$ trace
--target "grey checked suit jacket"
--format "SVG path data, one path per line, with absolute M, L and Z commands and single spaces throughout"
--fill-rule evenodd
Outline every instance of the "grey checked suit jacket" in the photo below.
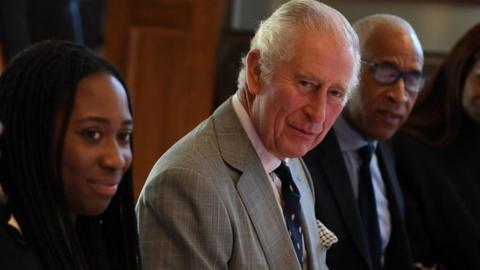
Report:
M 144 270 L 163 269 L 301 269 L 298 262 L 280 211 L 276 202 L 269 178 L 265 172 L 259 159 L 240 123 L 233 109 L 230 98 L 215 111 L 213 115 L 203 122 L 168 150 L 155 164 L 142 191 L 137 206 L 141 247 Z M 320 242 L 314 210 L 313 184 L 304 164 L 300 159 L 291 159 L 290 165 L 294 179 L 301 193 L 302 219 L 309 270 L 326 269 L 325 260 L 326 251 Z

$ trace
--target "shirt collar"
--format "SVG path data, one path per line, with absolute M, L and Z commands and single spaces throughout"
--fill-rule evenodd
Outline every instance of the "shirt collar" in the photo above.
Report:
M 281 164 L 281 160 L 269 152 L 268 152 L 255 129 L 251 120 L 247 112 L 244 107 L 241 103 L 238 97 L 237 93 L 233 95 L 232 102 L 234 110 L 236 114 L 239 119 L 242 126 L 260 159 L 262 164 L 265 171 L 269 174 Z
M 370 143 L 376 148 L 378 141 L 374 140 L 375 141 L 367 141 L 349 124 L 347 122 L 342 115 L 339 116 L 334 124 L 333 128 L 337 137 L 340 147 L 343 152 L 348 151 L 355 151 L 364 146 Z

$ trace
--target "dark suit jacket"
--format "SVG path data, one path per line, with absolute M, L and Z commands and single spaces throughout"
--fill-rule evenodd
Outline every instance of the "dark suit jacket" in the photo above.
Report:
M 0 270 L 21 270 L 25 269 L 34 270 L 42 269 L 39 259 L 30 244 L 29 245 L 17 229 L 7 224 L 10 217 L 10 211 L 7 211 L 7 208 L 0 203 Z
M 480 160 L 480 142 L 478 138 L 478 132 L 472 131 L 462 132 L 458 138 L 447 147 L 431 147 L 407 135 L 400 133 L 395 136 L 393 142 L 398 168 L 399 180 L 405 195 L 407 232 L 410 240 L 414 260 L 427 265 L 434 263 L 442 265 L 443 269 L 454 270 L 458 269 L 473 270 L 480 269 L 480 170 L 478 165 Z
M 367 270 L 371 269 L 367 253 L 366 240 L 362 232 L 360 215 L 347 169 L 333 128 L 321 143 L 304 157 L 313 179 L 315 191 L 315 205 L 316 217 L 338 236 L 339 242 L 332 246 L 327 255 L 327 264 L 331 270 L 352 270 L 356 269 Z M 386 250 L 384 269 L 411 269 L 411 258 L 403 221 L 403 202 L 397 179 L 393 157 L 390 149 L 386 143 L 380 141 L 376 152 L 387 192 L 387 196 L 391 218 L 392 229 L 389 243 Z

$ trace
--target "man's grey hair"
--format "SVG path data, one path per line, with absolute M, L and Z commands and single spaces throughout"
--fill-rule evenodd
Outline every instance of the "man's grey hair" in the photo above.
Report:
M 293 0 L 284 4 L 279 8 L 266 20 L 260 23 L 259 27 L 251 41 L 250 50 L 258 49 L 260 53 L 260 61 L 261 79 L 265 82 L 270 82 L 274 70 L 281 64 L 291 60 L 293 49 L 299 30 L 315 31 L 323 33 L 333 39 L 343 41 L 346 48 L 352 47 L 354 58 L 354 70 L 353 75 L 348 85 L 349 95 L 358 83 L 358 73 L 360 65 L 359 44 L 357 36 L 351 25 L 341 13 L 327 5 L 314 0 Z M 238 89 L 246 88 L 246 58 L 242 58 L 242 67 L 239 73 L 237 85 Z
M 388 27 L 393 28 L 400 29 L 409 35 L 412 42 L 419 49 L 420 56 L 423 60 L 423 51 L 420 42 L 416 33 L 412 26 L 407 21 L 402 18 L 395 15 L 387 14 L 375 14 L 363 18 L 354 23 L 353 27 L 357 34 L 359 39 L 360 47 L 362 48 L 365 42 L 376 28 L 381 25 L 390 26 Z

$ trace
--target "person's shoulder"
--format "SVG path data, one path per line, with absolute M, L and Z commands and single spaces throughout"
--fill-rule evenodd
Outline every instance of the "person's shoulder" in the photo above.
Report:
M 3 219 L 0 225 L 0 269 L 4 270 L 17 269 L 30 269 L 34 270 L 38 269 L 42 269 L 40 262 L 31 246 L 28 243 L 17 228 L 9 224 Z
M 178 180 L 187 183 L 188 179 L 198 181 L 216 181 L 224 175 L 227 175 L 222 168 L 226 166 L 222 158 L 217 140 L 217 137 L 213 129 L 211 119 L 209 118 L 200 124 L 172 146 L 158 159 L 151 170 L 147 179 L 146 185 L 157 185 L 164 181 Z
M 397 132 L 392 138 L 389 142 L 393 148 L 396 155 L 403 154 L 421 154 L 419 153 L 434 151 L 434 147 L 431 146 L 408 134 L 404 132 Z
M 160 166 L 170 166 L 181 167 L 185 165 L 191 166 L 198 163 L 205 161 L 204 156 L 210 155 L 213 152 L 217 152 L 216 136 L 215 136 L 211 119 L 208 118 L 197 126 L 174 144 L 160 157 L 157 163 L 160 163 Z
M 446 154 L 443 149 L 429 145 L 407 134 L 399 133 L 394 136 L 391 141 L 396 162 L 397 171 L 400 175 L 404 175 L 403 178 L 410 178 L 415 179 L 414 175 L 421 176 L 421 178 L 428 178 L 433 177 L 432 175 L 444 170 L 444 165 L 446 165 Z

